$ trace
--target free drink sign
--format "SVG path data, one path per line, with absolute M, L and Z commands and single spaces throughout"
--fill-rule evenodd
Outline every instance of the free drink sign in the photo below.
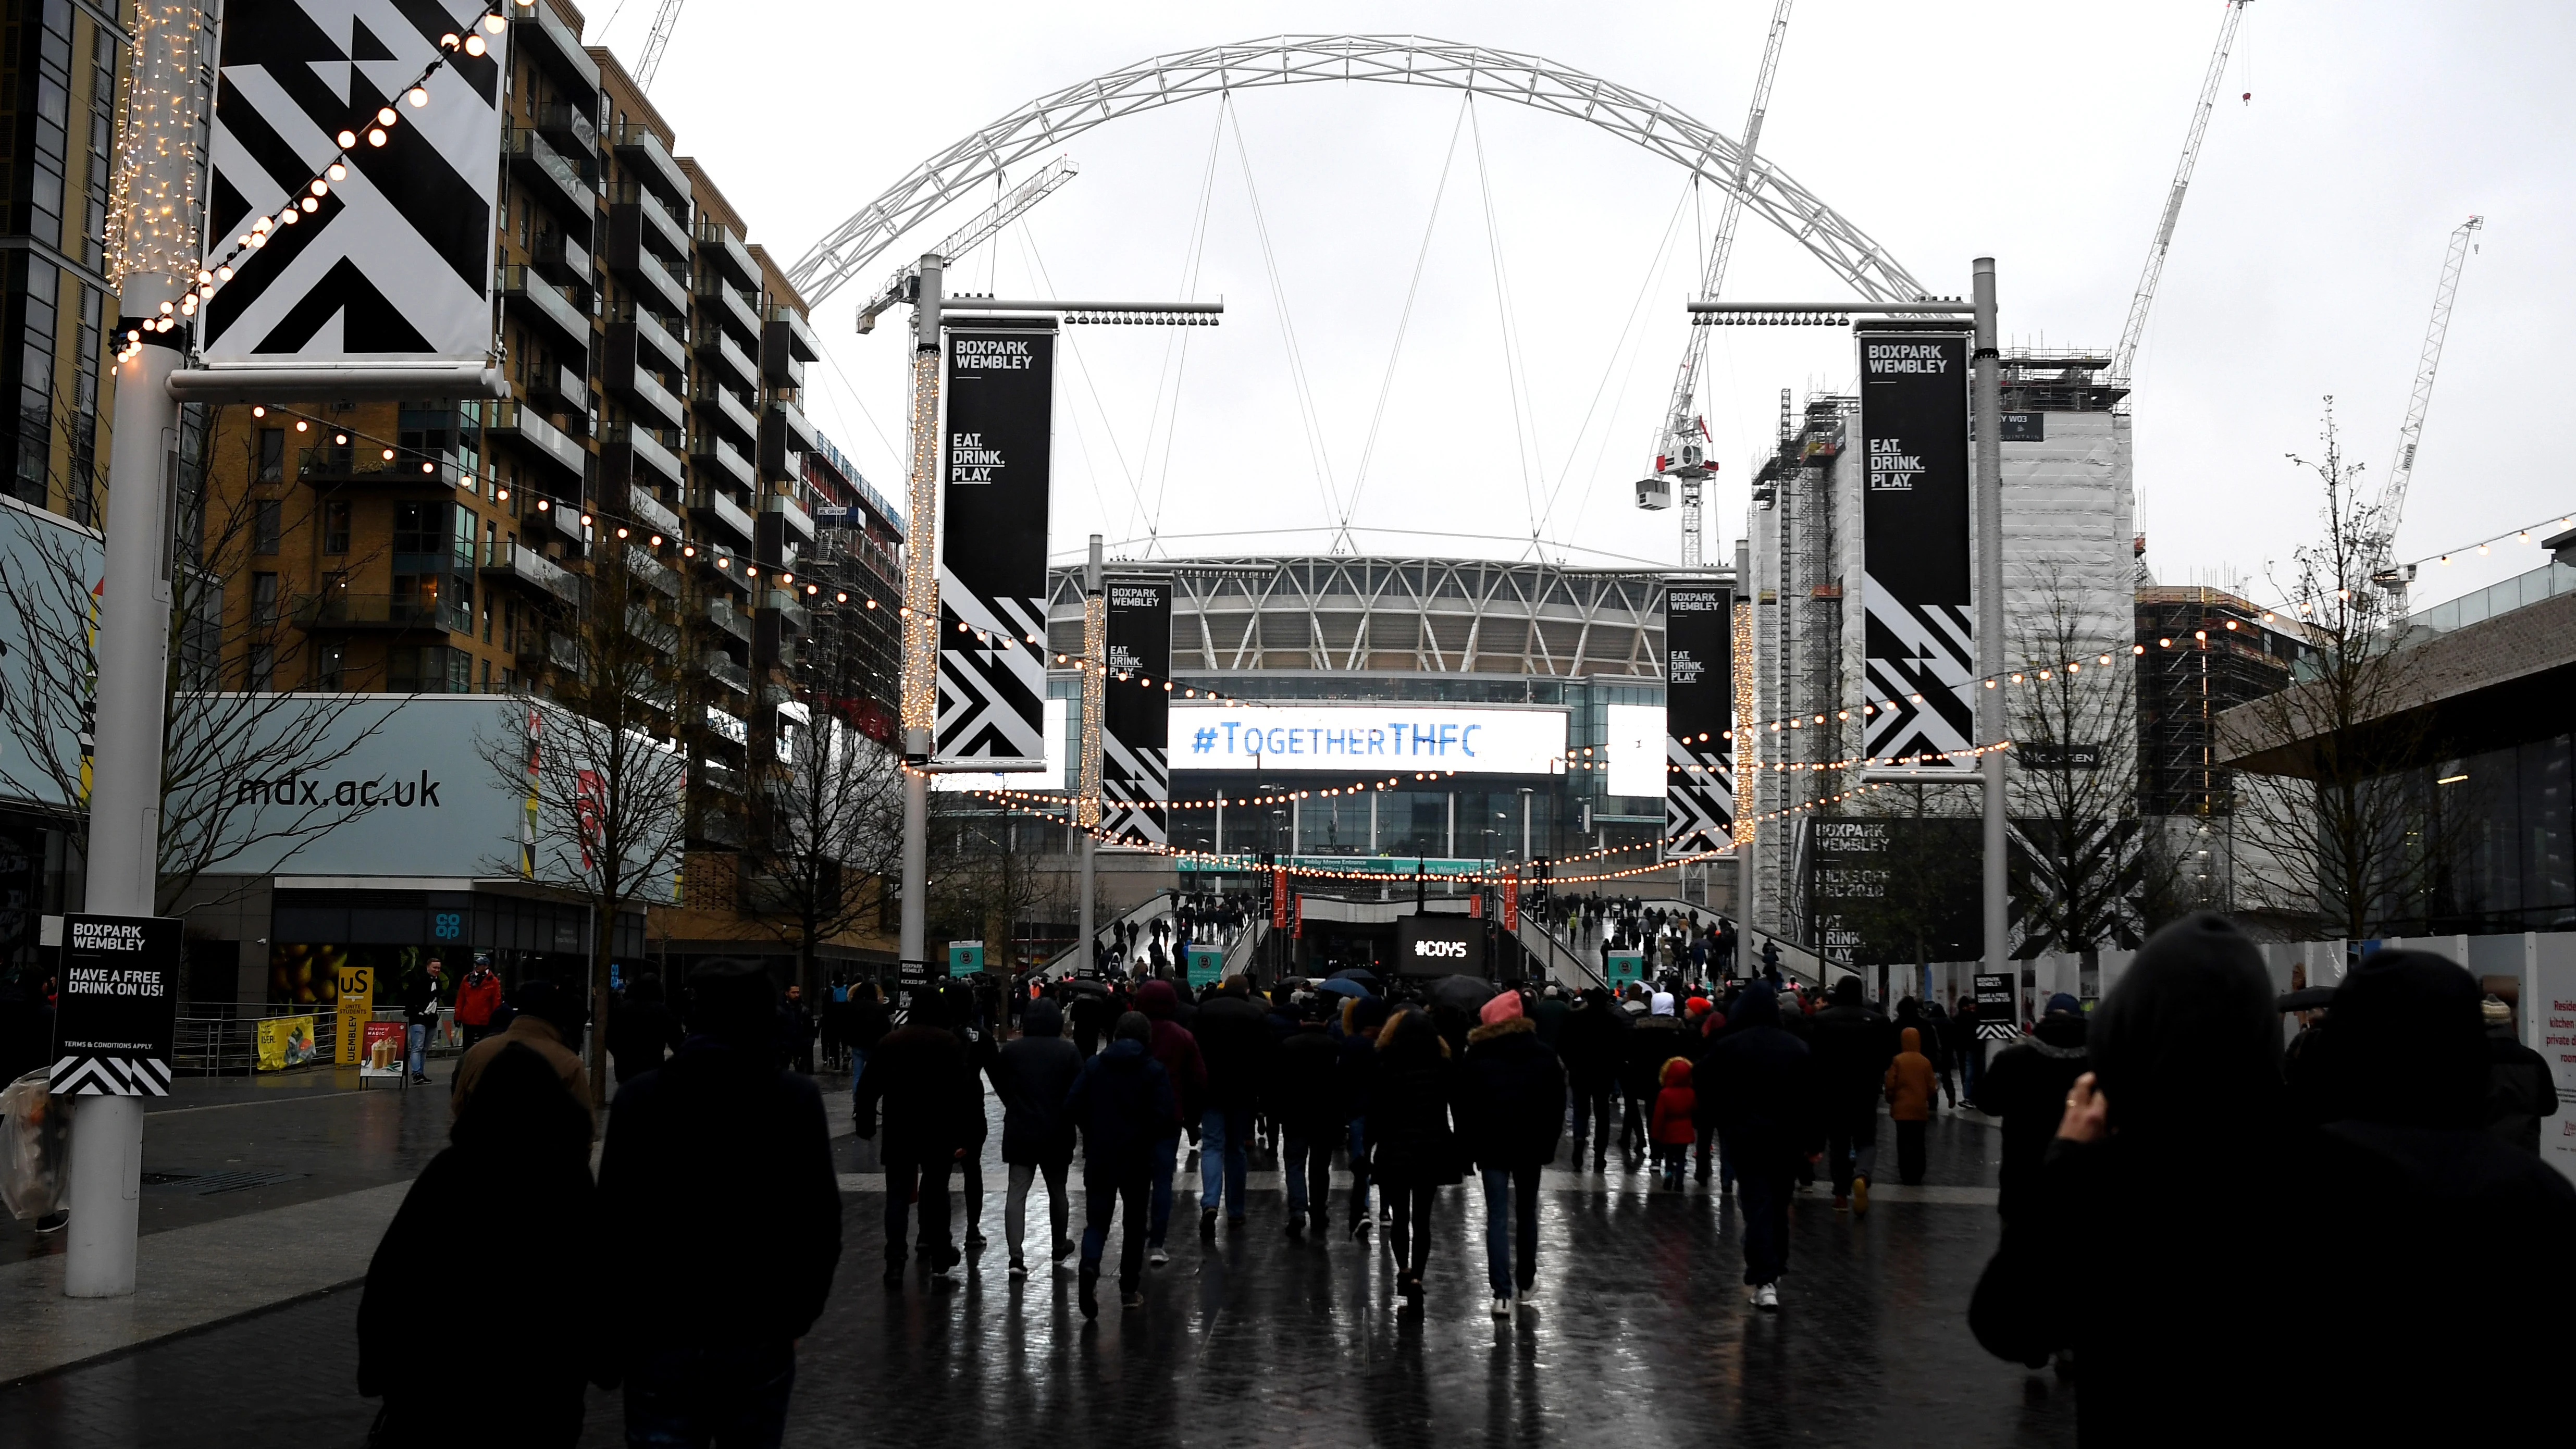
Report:
M 59 1095 L 168 1096 L 183 938 L 181 922 L 175 918 L 67 915 L 64 924 L 56 1048 L 49 1073 L 49 1092 Z

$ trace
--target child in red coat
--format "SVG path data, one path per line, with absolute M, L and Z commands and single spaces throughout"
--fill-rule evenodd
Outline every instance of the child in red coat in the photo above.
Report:
M 1695 1139 L 1694 1109 L 1696 1102 L 1690 1061 L 1676 1056 L 1665 1063 L 1660 1076 L 1660 1088 L 1653 1107 L 1649 1132 L 1652 1153 L 1658 1175 L 1673 1187 L 1680 1188 L 1690 1146 Z

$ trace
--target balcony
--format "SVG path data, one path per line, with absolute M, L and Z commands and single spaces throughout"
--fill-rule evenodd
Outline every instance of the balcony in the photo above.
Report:
M 526 183 L 526 190 L 555 212 L 565 231 L 587 245 L 593 233 L 594 204 L 598 191 L 591 171 L 574 158 L 556 149 L 539 131 L 510 127 L 503 132 L 503 146 L 512 171 Z
M 688 368 L 685 321 L 669 321 L 630 301 L 621 301 L 609 317 L 611 327 L 630 326 L 633 330 L 639 356 L 661 373 L 685 373 Z M 687 313 L 677 314 L 684 319 Z
M 599 131 L 588 109 L 561 102 L 542 105 L 536 108 L 536 129 L 561 149 L 595 158 L 598 150 Z
M 300 451 L 297 476 L 306 484 L 318 487 L 338 488 L 362 486 L 404 488 L 433 487 L 454 488 L 465 476 L 455 455 L 444 453 L 427 458 L 393 449 L 349 445 L 321 445 Z
M 486 576 L 506 577 L 543 592 L 567 604 L 578 604 L 580 596 L 580 581 L 529 544 L 496 541 L 485 545 L 480 570 Z
M 698 435 L 702 448 L 690 456 L 702 469 L 712 469 L 725 475 L 725 479 L 748 492 L 757 488 L 757 475 L 750 462 L 742 453 L 721 437 L 703 431 Z
M 815 450 L 818 445 L 817 434 L 796 404 L 782 397 L 772 399 L 762 413 L 758 463 L 763 478 L 770 481 L 796 481 L 802 469 L 790 455 Z
M 708 307 L 724 330 L 738 338 L 745 347 L 757 347 L 761 332 L 761 323 L 756 309 L 743 293 L 716 276 L 699 278 L 696 294 Z
M 658 210 L 657 205 L 611 207 L 606 258 L 610 270 L 629 286 L 643 303 L 655 311 L 674 316 L 686 316 L 690 307 L 685 250 L 669 262 L 654 249 L 655 228 L 640 224 L 640 214 Z
M 732 767 L 702 760 L 696 772 L 696 783 L 708 789 L 737 797 L 744 795 L 742 775 Z
M 766 385 L 773 387 L 802 388 L 803 384 L 803 364 L 820 359 L 819 341 L 802 314 L 789 307 L 773 308 L 763 332 L 761 362 Z
M 728 550 L 719 549 L 700 553 L 698 561 L 704 566 L 698 576 L 704 582 L 740 598 L 740 608 L 749 609 L 752 589 L 750 581 L 744 577 L 743 565 L 748 561 Z
M 553 75 L 564 88 L 572 92 L 572 103 L 585 111 L 596 107 L 600 86 L 599 64 L 586 53 L 579 39 L 547 4 L 518 8 L 510 27 L 510 55 L 530 54 Z
M 644 545 L 628 542 L 624 552 L 624 562 L 629 572 L 656 592 L 675 599 L 678 595 L 680 582 L 678 573 L 662 563 Z
M 720 329 L 697 339 L 702 366 L 711 366 L 716 374 L 708 381 L 747 393 L 757 393 L 759 385 L 757 368 L 748 354 Z
M 433 596 L 360 593 L 336 589 L 319 595 L 297 595 L 291 616 L 297 627 L 307 630 L 362 630 L 386 632 L 446 632 L 438 599 Z
M 572 294 L 576 297 L 586 296 L 595 283 L 592 258 L 589 252 L 563 232 L 550 230 L 538 236 L 531 253 L 531 264 L 540 274 L 565 287 L 578 289 Z
M 562 412 L 583 416 L 585 422 L 590 401 L 589 390 L 582 376 L 567 367 L 541 367 L 530 368 L 531 375 L 526 385 L 528 401 L 548 404 Z
M 710 603 L 707 612 L 708 621 L 718 629 L 746 644 L 752 642 L 753 626 L 749 617 L 735 608 L 729 600 L 717 599 Z M 744 689 L 748 689 L 747 674 Z
M 643 423 L 666 429 L 679 429 L 685 425 L 686 416 L 680 400 L 640 364 L 635 327 L 631 324 L 612 324 L 608 332 L 602 367 L 604 385 L 612 395 L 624 400 Z
M 490 406 L 485 427 L 486 438 L 496 436 L 521 443 L 528 454 L 557 471 L 562 480 L 577 487 L 584 478 L 589 454 L 580 444 L 532 409 L 519 402 L 505 401 Z
M 538 526 L 551 528 L 577 548 L 586 549 L 589 541 L 589 531 L 581 521 L 581 510 L 577 505 L 549 500 L 540 500 L 541 505 L 533 517 Z
M 691 192 L 687 176 L 676 163 L 659 135 L 643 125 L 631 122 L 615 128 L 612 138 L 613 146 L 625 174 L 639 178 L 684 213 L 689 205 Z
M 681 521 L 676 513 L 642 486 L 629 484 L 629 501 L 636 519 L 672 539 L 677 539 L 683 532 Z
M 609 219 L 612 239 L 623 237 L 638 249 L 656 254 L 667 261 L 676 274 L 687 274 L 692 260 L 685 206 L 674 211 L 655 191 L 628 182 L 615 187 L 610 197 Z
M 815 541 L 817 536 L 815 523 L 805 509 L 793 498 L 774 492 L 763 496 L 761 500 L 763 511 L 780 515 L 788 528 L 801 535 L 809 544 Z
M 610 477 L 622 475 L 630 482 L 656 481 L 674 488 L 686 488 L 687 476 L 679 455 L 663 441 L 664 437 L 638 423 L 630 423 L 622 437 L 611 433 L 602 466 Z M 678 434 L 669 434 L 673 443 L 679 442 Z
M 656 618 L 640 604 L 630 604 L 626 610 L 624 622 L 627 633 L 660 653 L 669 654 L 675 651 L 678 641 L 677 630 L 671 625 Z
M 787 590 L 771 589 L 764 592 L 763 602 L 766 609 L 776 611 L 799 634 L 811 634 L 811 617 L 807 607 Z
M 744 450 L 756 450 L 759 442 L 759 426 L 757 416 L 728 389 L 700 382 L 692 398 L 702 412 L 712 415 L 720 431 L 735 439 Z
M 747 842 L 748 837 L 741 820 L 720 805 L 708 804 L 694 808 L 688 834 L 692 843 L 721 848 L 742 848 Z
M 739 549 L 749 550 L 755 538 L 755 521 L 750 514 L 721 491 L 711 489 L 703 491 L 692 505 L 692 512 L 712 520 L 720 532 L 716 542 L 722 544 L 730 542 Z
M 501 289 L 507 304 L 520 313 L 522 320 L 549 337 L 558 347 L 587 361 L 591 345 L 590 315 L 552 283 L 529 267 L 510 265 L 502 268 Z
M 700 657 L 699 666 L 707 677 L 736 693 L 748 696 L 751 691 L 750 675 L 745 668 L 720 651 L 709 650 Z
M 759 268 L 741 241 L 719 221 L 701 218 L 693 233 L 702 254 L 715 264 L 715 268 L 736 285 L 748 289 L 757 289 L 761 280 Z

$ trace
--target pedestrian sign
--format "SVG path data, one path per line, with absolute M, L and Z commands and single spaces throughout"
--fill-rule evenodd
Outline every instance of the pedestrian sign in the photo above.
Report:
M 1615 952 L 1608 953 L 1607 960 L 1609 984 L 1614 991 L 1642 980 L 1644 957 L 1642 952 Z
M 1223 953 L 1217 946 L 1194 943 L 1186 947 L 1186 981 L 1193 989 L 1216 983 L 1222 975 Z
M 953 976 L 968 975 L 984 969 L 984 943 L 980 940 L 953 941 L 949 942 L 948 961 L 948 975 Z

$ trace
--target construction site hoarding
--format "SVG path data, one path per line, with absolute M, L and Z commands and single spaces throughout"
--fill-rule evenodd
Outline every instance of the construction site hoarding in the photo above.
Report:
M 1105 581 L 1107 687 L 1104 692 L 1102 744 L 1102 838 L 1110 843 L 1160 847 L 1168 844 L 1170 678 L 1173 591 L 1169 578 L 1111 578 Z
M 1735 810 L 1734 771 L 1733 590 L 1724 585 L 1675 582 L 1667 587 L 1664 599 L 1666 656 L 1663 850 L 1667 856 L 1686 856 L 1730 848 Z
M 1878 707 L 1867 718 L 1865 755 L 1908 765 L 1969 769 L 1976 703 L 1970 694 L 1977 676 L 1971 537 L 1969 338 L 1965 332 L 1860 331 L 1866 701 Z
M 1046 767 L 1043 702 L 1046 694 L 1046 550 L 1049 522 L 1054 325 L 1051 319 L 997 318 L 947 329 L 940 578 L 939 660 L 933 767 L 992 771 L 1035 771 Z

